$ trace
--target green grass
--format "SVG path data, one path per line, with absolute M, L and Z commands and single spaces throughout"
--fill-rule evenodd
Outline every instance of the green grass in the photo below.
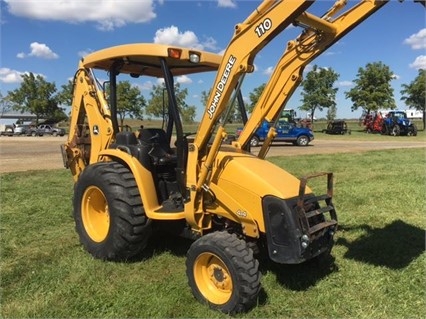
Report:
M 331 262 L 319 265 L 311 263 L 301 265 L 283 266 L 266 263 L 262 265 L 262 289 L 258 307 L 239 317 L 263 318 L 267 317 L 306 318 L 332 317 L 347 318 L 422 318 L 426 316 L 425 289 L 426 280 L 425 227 L 426 148 L 394 150 L 347 154 L 270 158 L 270 160 L 298 176 L 320 171 L 333 171 L 335 178 L 334 200 L 339 217 L 340 229 L 337 234 Z M 185 275 L 185 253 L 190 242 L 168 238 L 153 238 L 143 259 L 132 263 L 114 263 L 95 260 L 79 246 L 71 214 L 72 178 L 67 170 L 55 170 L 0 174 L 1 209 L 0 220 L 1 242 L 1 318 L 109 318 L 164 317 L 223 318 L 228 316 L 211 310 L 195 301 L 190 292 Z M 313 183 L 314 190 L 324 185 Z

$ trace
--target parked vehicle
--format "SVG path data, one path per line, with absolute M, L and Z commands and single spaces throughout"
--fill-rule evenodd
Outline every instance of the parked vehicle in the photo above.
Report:
M 299 127 L 294 123 L 289 122 L 284 120 L 280 120 L 277 125 L 276 130 L 277 134 L 274 139 L 274 142 L 285 142 L 292 143 L 298 146 L 307 146 L 314 138 L 312 130 L 306 127 Z M 272 124 L 268 122 L 264 121 L 261 125 L 256 131 L 252 137 L 250 141 L 250 145 L 254 147 L 259 145 L 260 142 L 264 141 Z M 239 136 L 241 129 L 237 129 L 236 135 Z
M 417 128 L 415 124 L 409 119 L 406 112 L 401 110 L 392 110 L 388 111 L 384 111 L 370 112 L 362 116 L 363 124 L 367 133 L 380 133 L 384 135 L 390 135 L 397 136 L 401 135 L 416 136 L 417 134 Z
M 384 118 L 382 126 L 382 134 L 387 135 L 399 136 L 400 135 L 417 136 L 417 128 L 415 124 L 411 120 L 407 118 L 407 115 L 405 111 L 401 111 L 395 110 L 396 111 L 391 111 L 387 114 L 386 118 Z
M 0 135 L 7 136 L 16 136 L 29 135 L 28 132 L 31 126 L 30 124 L 18 124 L 14 123 L 10 125 L 1 125 L 0 128 Z
M 13 136 L 14 134 L 14 130 L 13 125 L 4 125 L 2 124 L 0 128 L 0 136 Z
M 28 124 L 14 124 L 14 128 L 13 135 L 17 136 L 22 135 L 27 135 L 27 131 L 30 129 L 30 125 Z
M 381 111 L 371 111 L 368 113 L 363 113 L 360 120 L 365 129 L 366 133 L 382 133 L 383 117 L 383 115 Z
M 27 135 L 38 136 L 48 135 L 57 136 L 64 136 L 65 134 L 65 129 L 56 127 L 52 125 L 48 124 L 41 124 L 35 128 L 31 128 L 28 133 Z
M 338 135 L 351 134 L 351 130 L 349 129 L 348 129 L 346 121 L 342 120 L 333 120 L 335 121 L 330 121 L 327 126 L 327 128 L 322 130 L 323 133 L 330 134 Z

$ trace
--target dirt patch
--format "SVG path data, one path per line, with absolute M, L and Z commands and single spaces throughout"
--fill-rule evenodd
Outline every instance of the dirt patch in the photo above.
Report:
M 66 142 L 66 137 L 54 137 L 50 136 L 36 137 L 12 137 L 2 136 L 0 139 L 0 173 L 33 170 L 42 170 L 64 168 L 60 149 L 60 145 Z
M 0 136 L 0 173 L 20 171 L 57 169 L 64 168 L 60 149 L 60 145 L 66 142 L 68 136 L 62 137 L 53 137 L 49 136 L 37 137 L 14 137 Z M 290 144 L 274 144 L 270 149 L 267 156 L 293 156 L 298 155 L 357 152 L 372 150 L 404 148 L 425 148 L 426 144 L 424 140 L 417 139 L 403 142 L 398 140 L 385 142 L 381 141 L 335 140 L 321 140 L 320 138 L 313 141 L 311 145 L 304 147 L 297 147 Z M 255 154 L 260 148 L 258 147 L 252 150 Z

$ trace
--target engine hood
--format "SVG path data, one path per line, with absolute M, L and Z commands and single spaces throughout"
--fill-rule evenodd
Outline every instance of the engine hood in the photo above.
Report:
M 285 199 L 297 197 L 299 193 L 300 180 L 298 178 L 272 163 L 264 159 L 259 158 L 250 153 L 226 151 L 221 150 L 218 155 L 217 160 L 218 165 L 214 174 L 212 182 L 225 188 L 230 191 L 261 198 L 265 196 L 270 195 Z M 308 188 L 307 193 L 312 192 Z

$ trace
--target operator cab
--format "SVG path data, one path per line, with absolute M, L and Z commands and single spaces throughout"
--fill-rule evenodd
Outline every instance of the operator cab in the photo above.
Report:
M 138 159 L 142 166 L 151 172 L 156 188 L 157 196 L 164 209 L 169 211 L 178 210 L 183 210 L 183 198 L 186 191 L 185 170 L 187 161 L 188 145 L 187 135 L 183 131 L 178 102 L 175 90 L 175 77 L 178 76 L 217 70 L 221 61 L 221 56 L 216 54 L 203 51 L 158 44 L 139 43 L 113 47 L 95 52 L 85 57 L 81 63 L 81 67 L 95 71 L 106 71 L 109 77 L 108 87 L 98 85 L 98 89 L 108 93 L 108 102 L 111 114 L 111 120 L 115 138 L 108 147 L 126 152 Z M 164 83 L 163 94 L 163 124 L 161 128 L 141 128 L 138 133 L 127 131 L 121 131 L 118 123 L 119 93 L 117 89 L 120 75 L 128 75 L 134 79 L 144 77 L 163 79 Z M 175 147 L 171 147 L 172 139 Z M 154 83 L 158 80 L 149 80 Z

